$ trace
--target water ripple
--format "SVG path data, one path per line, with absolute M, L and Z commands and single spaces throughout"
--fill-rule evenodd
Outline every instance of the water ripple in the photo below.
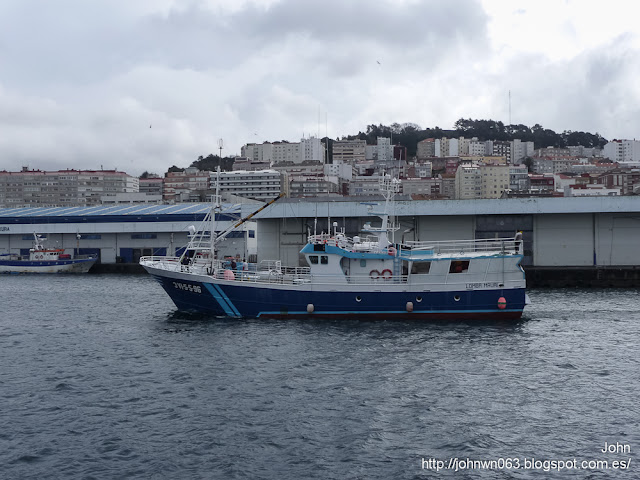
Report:
M 239 321 L 177 312 L 157 284 L 145 276 L 88 276 L 78 277 L 42 277 L 16 276 L 1 278 L 4 300 L 0 339 L 0 475 L 4 478 L 323 478 L 548 478 L 551 472 L 537 471 L 476 470 L 456 473 L 422 469 L 422 458 L 491 460 L 501 457 L 602 460 L 623 459 L 598 453 L 605 441 L 630 444 L 633 451 L 640 443 L 637 391 L 640 384 L 640 359 L 636 354 L 640 338 L 640 302 L 635 290 L 541 290 L 530 292 L 533 302 L 520 322 L 436 323 L 337 321 Z M 574 478 L 606 478 L 610 472 L 599 470 L 588 472 L 563 472 Z M 32 292 L 38 292 L 39 302 L 24 303 Z

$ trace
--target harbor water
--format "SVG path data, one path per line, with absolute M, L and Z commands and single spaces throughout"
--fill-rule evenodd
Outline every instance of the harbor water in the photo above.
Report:
M 640 442 L 640 296 L 635 289 L 542 289 L 529 291 L 532 302 L 518 322 L 436 323 L 299 320 L 278 321 L 236 320 L 178 313 L 163 290 L 147 275 L 86 275 L 0 276 L 0 479 L 203 478 L 239 479 L 568 478 L 638 478 Z

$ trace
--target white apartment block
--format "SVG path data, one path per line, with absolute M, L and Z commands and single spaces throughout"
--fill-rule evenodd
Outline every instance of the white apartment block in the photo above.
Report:
M 479 141 L 476 137 L 469 142 L 468 147 L 468 151 L 466 155 L 472 156 L 484 156 L 492 153 L 492 147 L 488 149 L 488 145 L 492 142 Z
M 75 170 L 45 171 L 25 169 L 19 172 L 0 172 L 0 206 L 9 208 L 26 207 L 83 206 L 93 206 L 101 204 L 101 196 L 122 193 L 135 193 L 139 191 L 139 182 L 138 178 L 113 170 L 99 170 L 95 171 Z
M 347 163 L 353 165 L 365 161 L 366 157 L 365 150 L 366 152 L 366 141 L 357 139 L 355 140 L 347 140 L 335 141 L 333 144 L 333 164 L 343 164 Z
M 511 143 L 511 155 L 513 164 L 521 164 L 525 158 L 533 156 L 534 150 L 534 143 L 529 141 L 530 142 L 523 142 L 518 139 L 514 139 Z
M 312 136 L 308 138 L 303 138 L 300 143 L 300 163 L 307 161 L 317 161 L 325 164 L 325 149 L 324 145 L 320 139 Z
M 286 162 L 301 163 L 307 161 L 316 161 L 324 163 L 325 159 L 325 149 L 321 139 L 312 136 L 308 138 L 304 138 L 298 143 L 293 143 L 284 141 L 271 143 L 267 142 L 260 144 L 250 143 L 241 147 L 241 156 L 247 158 L 249 163 L 257 163 L 262 165 Z
M 278 142 L 272 143 L 272 158 L 273 164 L 281 163 L 285 162 L 302 163 L 301 154 L 300 143 Z
M 604 145 L 603 152 L 604 157 L 609 159 L 614 162 L 625 163 L 640 162 L 640 141 L 632 140 L 614 140 Z
M 281 192 L 281 177 L 280 173 L 271 169 L 258 171 L 241 171 L 221 172 L 219 190 L 221 194 L 226 193 L 241 197 L 264 201 L 270 200 L 278 196 Z M 216 172 L 210 172 L 211 191 L 215 191 L 217 187 L 218 176 Z
M 390 138 L 382 137 L 378 137 L 377 140 L 376 151 L 376 155 L 375 159 L 376 163 L 380 163 L 384 164 L 389 163 L 393 161 L 393 149 Z
M 435 155 L 438 157 L 444 157 L 459 156 L 459 150 L 458 146 L 459 142 L 458 139 L 449 139 L 443 136 L 443 138 L 435 140 Z
M 349 163 L 334 163 L 332 164 L 324 164 L 324 175 L 336 177 L 343 180 L 350 181 L 354 178 L 354 167 Z
M 266 163 L 270 164 L 273 163 L 273 145 L 269 142 L 261 144 L 252 143 L 244 145 L 241 149 L 241 157 L 248 158 L 251 162 L 262 163 Z

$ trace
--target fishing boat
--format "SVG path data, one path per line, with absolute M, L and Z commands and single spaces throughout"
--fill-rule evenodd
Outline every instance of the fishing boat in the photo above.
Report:
M 28 257 L 12 253 L 0 255 L 0 273 L 86 273 L 97 260 L 97 256 L 78 255 L 74 257 L 69 254 L 65 253 L 65 249 L 59 248 L 49 248 L 45 247 L 42 236 L 34 233 L 34 240 L 33 247 L 29 249 L 29 253 Z
M 381 190 L 385 199 L 383 212 L 368 212 L 380 218 L 380 225 L 365 224 L 360 235 L 349 237 L 334 223 L 330 232 L 309 232 L 307 242 L 301 251 L 307 262 L 307 266 L 285 266 L 278 260 L 265 260 L 259 263 L 235 262 L 217 258 L 216 245 L 232 230 L 276 200 L 272 201 L 220 234 L 215 233 L 215 206 L 198 229 L 193 228 L 189 243 L 180 256 L 144 256 L 139 263 L 157 280 L 180 310 L 208 312 L 220 316 L 282 319 L 316 317 L 327 318 L 436 319 L 518 319 L 527 303 L 525 274 L 520 264 L 523 257 L 523 240 L 520 231 L 508 238 L 447 241 L 415 241 L 394 243 L 393 233 L 399 229 L 390 220 L 393 196 L 399 189 L 399 180 L 386 176 L 381 181 Z

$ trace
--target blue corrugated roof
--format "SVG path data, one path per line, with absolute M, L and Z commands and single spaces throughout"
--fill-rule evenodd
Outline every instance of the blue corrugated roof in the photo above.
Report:
M 121 205 L 86 207 L 46 207 L 24 208 L 0 208 L 0 217 L 39 217 L 44 216 L 48 217 L 57 216 L 83 216 L 130 215 L 148 215 L 197 214 L 206 213 L 210 208 L 210 203 L 191 203 L 189 204 L 165 205 Z M 233 205 L 224 205 L 224 210 L 228 210 Z
M 26 208 L 0 208 L 0 224 L 39 223 L 78 223 L 168 221 L 189 221 L 202 219 L 211 207 L 211 203 L 190 203 L 188 204 L 166 205 L 122 205 L 87 207 L 48 207 Z M 240 205 L 223 204 L 220 213 L 217 217 L 222 220 L 234 220 L 240 215 L 241 211 Z

